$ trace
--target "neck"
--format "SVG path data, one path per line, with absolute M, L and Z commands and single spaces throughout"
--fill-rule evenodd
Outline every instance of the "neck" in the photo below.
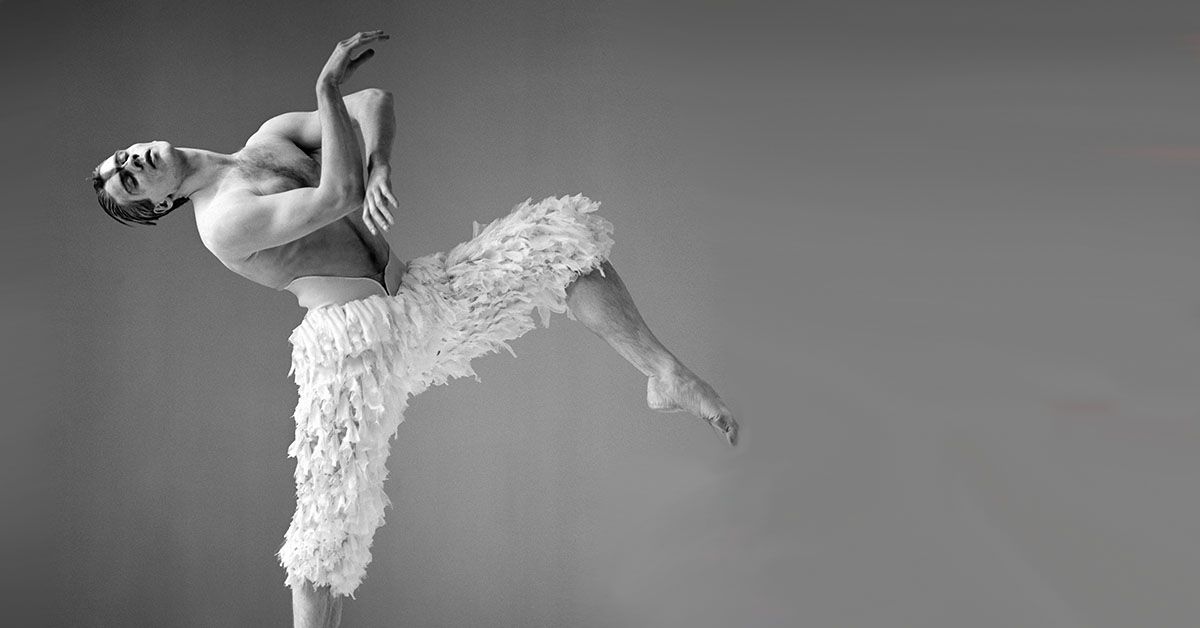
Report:
M 206 195 L 224 176 L 230 169 L 236 165 L 236 157 L 203 149 L 183 148 L 178 149 L 186 173 L 176 196 L 182 197 L 193 198 L 197 195 Z

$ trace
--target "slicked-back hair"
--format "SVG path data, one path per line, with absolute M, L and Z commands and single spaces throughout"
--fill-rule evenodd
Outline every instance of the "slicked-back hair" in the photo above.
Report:
M 187 197 L 176 199 L 171 207 L 164 211 L 155 211 L 155 204 L 146 198 L 127 204 L 118 203 L 104 188 L 106 181 L 100 174 L 98 166 L 92 173 L 92 182 L 99 204 L 109 216 L 122 223 L 130 226 L 134 223 L 153 226 L 158 219 L 189 201 Z

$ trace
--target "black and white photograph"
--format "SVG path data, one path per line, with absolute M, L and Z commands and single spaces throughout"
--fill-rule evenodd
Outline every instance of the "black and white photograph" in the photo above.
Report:
M 582 628 L 1186 628 L 1200 624 L 1200 96 L 1200 5 L 1184 2 L 982 1 L 440 0 L 69 2 L 0 0 L 3 240 L 6 433 L 0 448 L 4 505 L 0 625 L 25 627 Z

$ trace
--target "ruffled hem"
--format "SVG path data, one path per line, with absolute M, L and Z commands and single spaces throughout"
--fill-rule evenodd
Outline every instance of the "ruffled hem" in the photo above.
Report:
M 476 376 L 470 360 L 503 348 L 515 355 L 508 343 L 536 326 L 531 312 L 536 309 L 544 326 L 548 326 L 550 312 L 570 314 L 565 290 L 577 276 L 601 267 L 613 246 L 611 222 L 593 214 L 600 204 L 580 195 L 526 202 L 482 229 L 476 222 L 472 239 L 445 252 L 412 260 L 395 297 L 378 296 L 311 310 L 292 334 L 292 371 L 300 393 L 295 412 L 296 433 L 287 455 L 296 458 L 297 509 L 278 555 L 288 574 L 286 585 L 294 587 L 306 582 L 329 587 L 334 594 L 351 596 L 365 575 L 375 530 L 384 523 L 384 510 L 390 503 L 383 488 L 391 439 L 403 418 L 409 397 L 456 377 Z

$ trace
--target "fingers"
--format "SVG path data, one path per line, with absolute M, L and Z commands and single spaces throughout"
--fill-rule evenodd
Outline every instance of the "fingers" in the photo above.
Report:
M 386 40 L 390 37 L 381 30 L 377 31 L 361 32 L 339 43 L 330 61 L 334 66 L 333 72 L 339 84 L 344 81 L 362 64 L 374 56 L 374 50 L 366 47 L 375 43 Z
M 363 222 L 372 234 L 376 234 L 380 231 L 387 231 L 394 223 L 393 213 L 386 207 L 389 200 L 394 208 L 396 204 L 389 191 L 385 196 L 384 189 L 372 187 L 368 192 L 364 201 Z
M 377 41 L 385 40 L 390 37 L 381 30 L 374 31 L 360 32 L 353 36 L 340 42 L 339 45 L 348 48 L 357 48 L 371 43 Z
M 376 234 L 379 232 L 372 222 L 372 217 L 373 209 L 369 200 L 368 202 L 364 203 L 364 207 L 362 217 L 363 223 L 371 234 Z
M 370 186 L 370 191 L 374 196 L 375 204 L 383 218 L 387 221 L 387 226 L 394 224 L 394 218 L 392 213 L 388 208 L 389 205 L 394 208 L 398 207 L 398 203 L 394 196 L 390 190 L 390 184 L 386 177 L 381 177 L 376 185 Z
M 373 49 L 367 49 L 349 62 L 347 69 L 347 75 L 363 63 L 373 57 L 374 53 Z
M 372 234 L 378 234 L 382 227 L 378 222 L 377 209 L 373 199 L 368 198 L 364 205 L 363 222 Z
M 394 207 L 398 207 L 398 203 L 392 194 L 387 186 L 382 186 L 379 190 L 382 196 Z M 391 219 L 390 212 L 389 214 L 389 220 Z
M 372 57 L 375 52 L 367 47 L 390 38 L 382 31 L 359 32 L 352 37 L 339 42 L 322 70 L 318 80 L 323 84 L 331 80 L 334 85 L 341 85 L 357 67 Z
M 394 223 L 394 217 L 392 212 L 387 207 L 388 202 L 385 198 L 383 194 L 380 194 L 376 204 L 379 213 L 386 222 L 385 229 L 390 228 Z M 391 202 L 393 207 L 396 205 L 393 199 Z
M 376 188 L 375 193 L 374 205 L 376 209 L 376 222 L 382 224 L 383 229 L 387 229 L 394 224 L 394 218 L 392 213 L 387 206 L 389 201 L 394 208 L 396 205 L 395 199 L 389 199 L 390 193 L 386 195 L 384 193 L 385 188 Z

